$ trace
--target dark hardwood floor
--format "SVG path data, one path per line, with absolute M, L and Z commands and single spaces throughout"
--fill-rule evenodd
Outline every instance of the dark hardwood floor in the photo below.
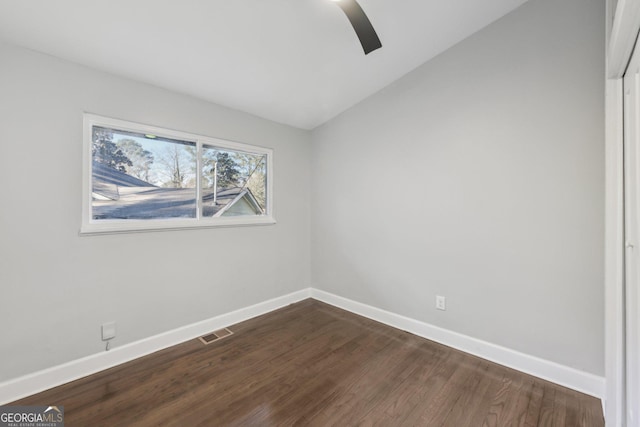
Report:
M 294 425 L 327 426 L 371 425 L 388 426 L 604 426 L 600 401 L 594 398 L 383 325 L 313 300 L 305 301 L 230 327 L 235 334 L 209 345 L 193 340 L 73 382 L 18 401 L 13 404 L 64 405 L 66 426 L 283 426 Z

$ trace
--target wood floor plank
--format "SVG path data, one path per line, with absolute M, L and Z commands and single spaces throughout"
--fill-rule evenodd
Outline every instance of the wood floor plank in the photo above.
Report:
M 461 425 L 471 425 L 475 424 L 480 425 L 479 420 L 483 420 L 482 424 L 486 425 L 485 420 L 495 402 L 495 396 L 499 394 L 505 387 L 505 381 L 503 372 L 504 368 L 492 363 L 486 362 L 481 365 L 482 370 L 478 372 L 480 381 L 477 388 L 472 391 L 467 393 L 465 401 L 458 401 L 458 404 L 466 402 L 465 406 L 459 406 L 459 412 L 454 419 Z
M 534 380 L 533 386 L 531 392 L 527 409 L 527 413 L 525 419 L 525 427 L 533 427 L 538 426 L 540 418 L 541 411 L 544 394 L 544 382 L 540 380 Z
M 494 393 L 489 411 L 485 420 L 485 425 L 490 426 L 505 425 L 522 426 L 526 426 L 527 412 L 531 398 L 531 394 L 535 380 L 533 377 L 526 375 L 505 367 L 498 367 L 496 374 L 496 382 L 499 382 L 500 386 Z
M 396 389 L 391 395 L 389 401 L 386 405 L 379 405 L 373 412 L 369 414 L 369 417 L 375 420 L 374 425 L 399 425 L 405 422 L 408 412 L 408 408 L 413 408 L 418 406 L 421 401 L 424 401 L 425 397 L 423 390 L 436 389 L 433 383 L 429 384 L 429 379 L 437 376 L 437 370 L 445 361 L 443 354 L 446 350 L 427 344 L 420 351 L 422 358 L 414 363 L 408 376 L 402 382 L 398 382 Z
M 600 403 L 597 399 L 487 361 L 310 299 L 229 327 L 235 334 L 208 345 L 193 340 L 18 401 L 19 405 L 54 404 L 65 405 L 65 420 L 68 426 L 261 426 L 450 426 L 454 427 L 477 426 L 566 426 L 599 427 L 604 425 Z

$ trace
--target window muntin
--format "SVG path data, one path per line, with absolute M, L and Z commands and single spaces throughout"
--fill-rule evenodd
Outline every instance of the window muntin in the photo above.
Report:
M 271 178 L 272 150 L 265 148 L 85 114 L 85 173 L 82 233 L 118 232 L 219 226 L 265 224 L 273 223 L 271 200 Z

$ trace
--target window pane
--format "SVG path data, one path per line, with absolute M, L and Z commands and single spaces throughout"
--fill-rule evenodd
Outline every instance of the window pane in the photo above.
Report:
M 241 152 L 207 145 L 203 145 L 201 178 L 202 192 L 202 217 L 209 217 L 259 215 L 265 215 L 266 209 L 266 155 Z
M 96 126 L 92 127 L 92 216 L 93 220 L 133 219 L 196 218 L 196 160 L 197 152 L 195 143 Z

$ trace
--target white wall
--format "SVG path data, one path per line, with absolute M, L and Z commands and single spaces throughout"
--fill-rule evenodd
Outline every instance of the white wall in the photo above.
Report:
M 312 157 L 312 220 L 311 253 L 313 286 L 351 299 L 597 375 L 604 375 L 603 344 L 604 69 L 604 2 L 599 0 L 532 0 L 313 132 Z M 447 296 L 447 311 L 435 311 L 435 295 Z
M 309 287 L 309 176 L 310 138 L 309 133 L 140 83 L 116 77 L 5 44 L 0 46 L 0 210 L 0 381 L 12 378 L 105 350 L 100 338 L 100 324 L 114 319 L 118 324 L 118 335 L 113 344 L 117 346 L 288 293 Z M 84 111 L 122 119 L 274 148 L 275 215 L 278 224 L 270 226 L 78 237 L 81 221 L 82 115 Z

